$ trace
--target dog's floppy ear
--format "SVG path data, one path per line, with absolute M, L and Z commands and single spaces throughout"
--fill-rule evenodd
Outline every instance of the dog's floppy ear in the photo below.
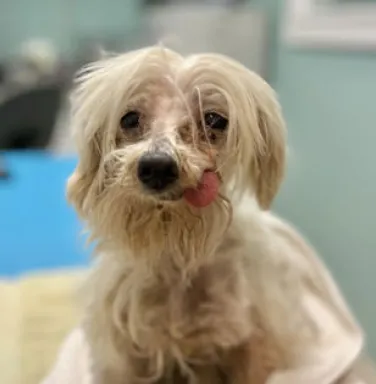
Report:
M 254 136 L 254 153 L 250 159 L 249 172 L 249 176 L 251 180 L 252 186 L 259 204 L 264 210 L 269 208 L 278 190 L 283 179 L 285 169 L 286 145 L 286 133 L 285 124 L 279 103 L 274 92 L 270 86 L 256 74 L 252 74 L 252 80 L 249 85 L 251 89 L 253 104 L 253 117 L 251 123 Z
M 92 195 L 95 199 L 95 194 L 99 192 L 99 182 L 96 178 L 99 166 L 100 153 L 94 142 L 89 142 L 85 150 L 84 158 L 80 160 L 72 174 L 69 178 L 67 184 L 67 197 L 69 202 L 73 205 L 80 216 L 84 218 L 88 215 L 88 204 L 89 196 Z
M 105 123 L 105 103 L 101 100 L 105 81 L 106 72 L 102 63 L 98 62 L 83 68 L 77 75 L 76 80 L 76 85 L 71 94 L 71 124 L 74 138 L 78 153 L 79 160 L 75 170 L 68 180 L 67 187 L 67 196 L 68 200 L 75 208 L 79 215 L 85 218 L 88 213 L 90 202 L 99 194 L 100 181 L 97 175 L 100 165 L 102 156 L 102 147 L 101 128 Z

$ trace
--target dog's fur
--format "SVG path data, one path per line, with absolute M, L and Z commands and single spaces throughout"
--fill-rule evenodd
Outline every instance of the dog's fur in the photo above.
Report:
M 101 60 L 87 67 L 80 73 L 73 96 L 73 122 L 80 160 L 68 184 L 68 197 L 87 224 L 97 248 L 97 263 L 91 279 L 90 300 L 83 327 L 91 353 L 93 382 L 97 384 L 168 383 L 264 383 L 275 372 L 293 369 L 310 360 L 306 352 L 313 345 L 319 345 L 326 335 L 331 347 L 325 363 L 332 359 L 345 365 L 330 380 L 338 379 L 359 351 L 358 343 L 351 358 L 341 357 L 349 333 L 359 340 L 356 325 L 309 248 L 295 231 L 267 212 L 283 178 L 285 163 L 285 125 L 274 92 L 260 77 L 229 58 L 213 54 L 203 54 L 184 57 L 166 48 L 152 47 Z M 144 190 L 136 176 L 137 163 L 143 154 L 157 149 L 173 156 L 179 168 L 179 182 L 165 194 L 154 195 Z M 221 181 L 220 192 L 216 200 L 206 208 L 195 208 L 180 197 L 185 189 L 197 186 L 206 169 L 214 170 Z M 226 131 L 216 132 L 204 126 L 203 117 L 206 111 L 215 111 L 229 119 Z M 119 120 L 130 109 L 141 112 L 141 125 L 135 132 L 121 131 Z M 273 383 L 304 384 L 325 382 L 301 374 L 282 382 L 274 375 Z M 237 199 L 246 193 L 252 195 L 255 202 L 245 214 L 239 214 Z

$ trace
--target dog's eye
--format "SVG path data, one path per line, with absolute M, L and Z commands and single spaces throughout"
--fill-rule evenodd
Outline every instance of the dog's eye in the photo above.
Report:
M 127 112 L 121 119 L 120 122 L 121 128 L 125 130 L 137 128 L 139 125 L 140 116 L 138 112 L 136 111 L 129 111 L 131 112 Z
M 204 115 L 205 125 L 207 127 L 212 129 L 224 131 L 227 128 L 228 120 L 222 116 L 217 113 L 213 112 L 209 112 Z

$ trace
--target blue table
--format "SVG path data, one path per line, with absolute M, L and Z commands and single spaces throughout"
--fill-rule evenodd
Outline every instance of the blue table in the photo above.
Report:
M 9 170 L 10 176 L 8 180 L 0 180 L 0 276 L 13 276 L 31 271 L 67 267 L 83 266 L 87 264 L 89 251 L 85 247 L 85 239 L 82 233 L 82 227 L 72 208 L 67 203 L 65 199 L 65 188 L 66 180 L 74 168 L 76 162 L 75 158 L 56 157 L 42 152 L 26 152 L 24 153 L 10 153 L 2 154 L 0 159 L 4 161 L 6 169 Z

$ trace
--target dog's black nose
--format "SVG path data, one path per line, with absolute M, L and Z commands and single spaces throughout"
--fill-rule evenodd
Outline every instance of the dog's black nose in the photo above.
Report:
M 150 152 L 143 155 L 140 159 L 138 165 L 138 178 L 148 188 L 155 191 L 161 191 L 178 179 L 178 168 L 176 162 L 171 156 L 162 152 Z

